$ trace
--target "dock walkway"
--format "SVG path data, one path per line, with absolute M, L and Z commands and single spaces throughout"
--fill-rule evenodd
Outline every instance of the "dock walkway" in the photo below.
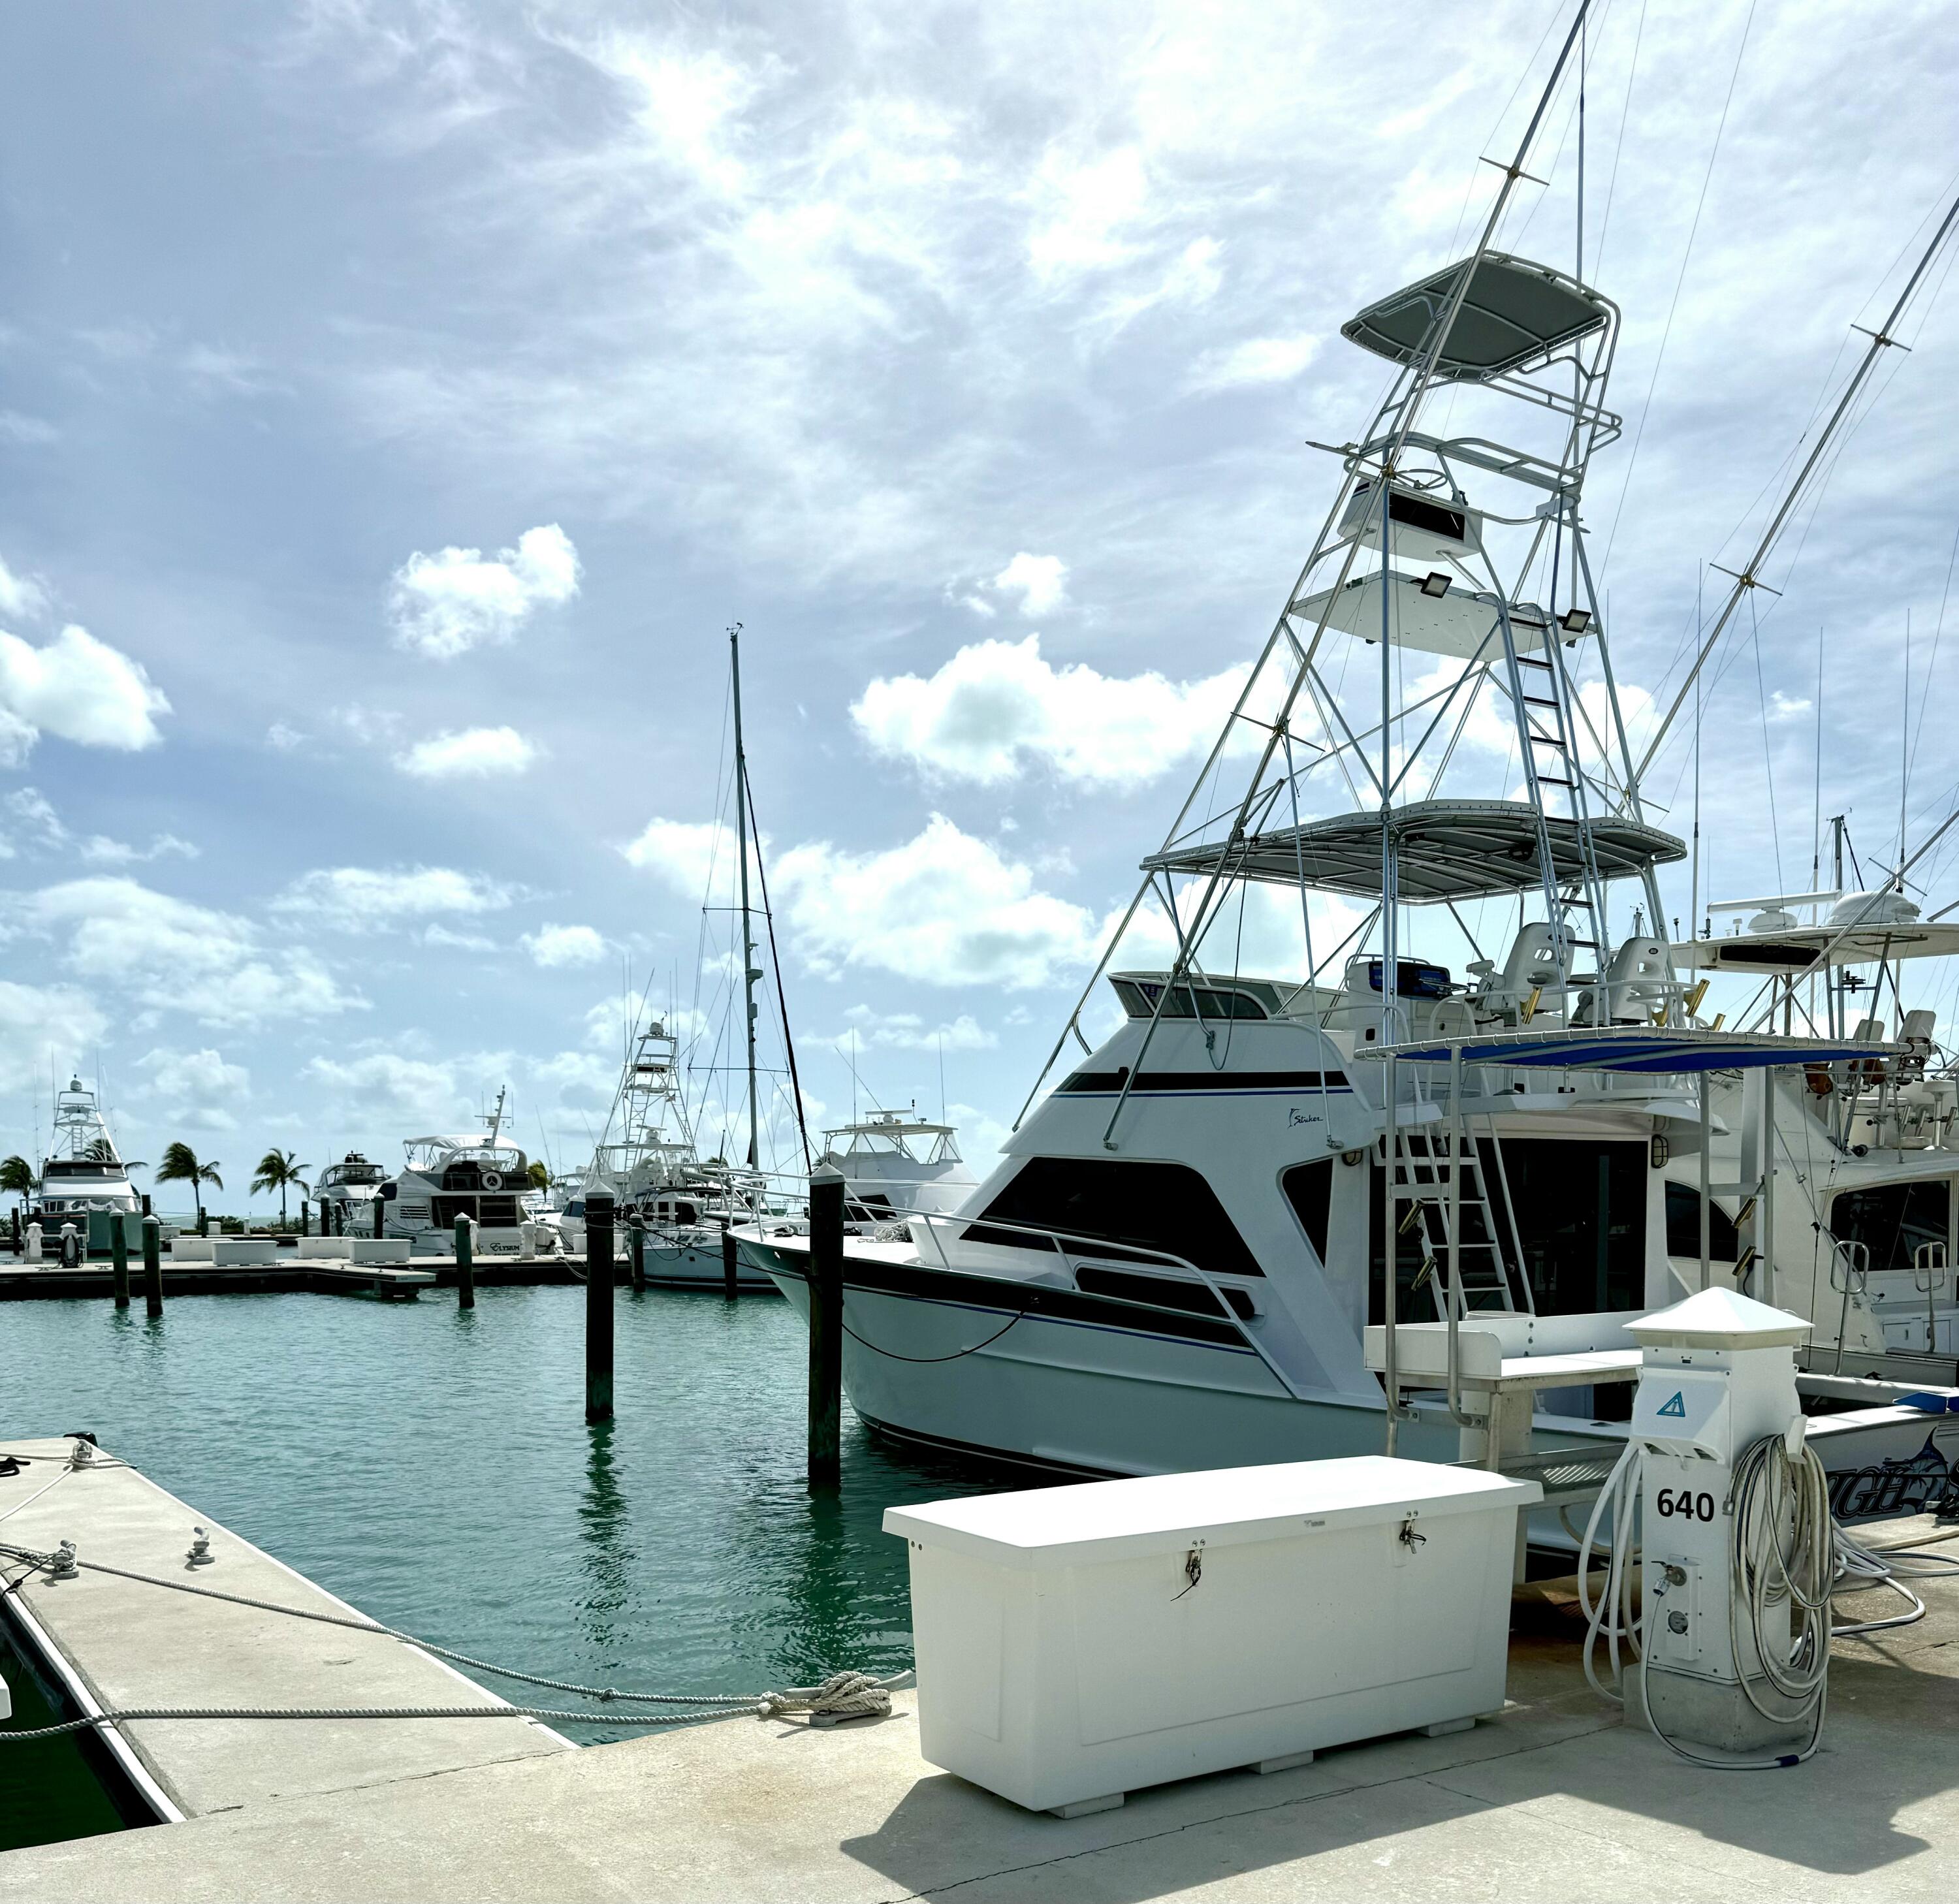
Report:
M 243 1724 L 130 1728 L 195 1815 L 185 1823 L 0 1855 L 0 1899 L 610 1899 L 884 1900 L 951 1894 L 967 1904 L 1053 1899 L 1104 1904 L 1199 1895 L 1208 1901 L 1459 1896 L 1562 1904 L 1593 1898 L 1946 1899 L 1959 1876 L 1959 1584 L 1930 1582 L 1926 1621 L 1837 1645 L 1824 1750 L 1806 1766 L 1767 1774 L 1699 1772 L 1599 1702 L 1580 1677 L 1572 1597 L 1556 1582 L 1522 1590 L 1512 1647 L 1510 1704 L 1501 1716 L 1459 1735 L 1400 1737 L 1327 1752 L 1311 1765 L 1266 1777 L 1232 1773 L 1132 1794 L 1124 1808 L 1069 1820 L 1029 1815 L 922 1762 L 910 1694 L 888 1720 L 827 1729 L 748 1717 L 576 1751 L 522 1724 Z M 376 1702 L 460 1690 L 433 1663 L 402 1645 L 200 1604 L 146 1586 L 88 1580 L 30 1588 L 32 1607 L 107 1695 L 129 1703 L 212 1699 L 217 1685 L 247 1684 L 255 1701 Z M 76 1538 L 84 1556 L 151 1570 L 180 1565 L 192 1511 L 127 1471 L 68 1481 L 6 1526 L 9 1538 Z M 317 1594 L 276 1563 L 221 1534 L 224 1560 L 205 1574 Z M 1887 1526 L 1887 1541 L 1934 1532 L 1925 1522 Z

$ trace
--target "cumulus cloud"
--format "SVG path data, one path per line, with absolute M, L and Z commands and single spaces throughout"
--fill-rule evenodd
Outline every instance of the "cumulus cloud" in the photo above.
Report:
M 329 1100 L 340 1115 L 400 1130 L 411 1124 L 425 1125 L 430 1130 L 463 1128 L 473 1122 L 467 1100 L 459 1087 L 456 1064 L 378 1052 L 351 1058 L 316 1056 L 305 1066 L 301 1077 Z
M 653 873 L 682 896 L 698 900 L 716 875 L 731 874 L 736 864 L 735 830 L 722 822 L 690 823 L 656 817 L 649 820 L 640 835 L 620 849 L 624 857 L 633 866 Z
M 417 551 L 395 573 L 389 601 L 389 617 L 401 646 L 437 659 L 451 659 L 481 645 L 509 643 L 539 607 L 567 602 L 579 593 L 580 564 L 575 546 L 557 524 L 529 528 L 515 545 L 487 558 L 479 549 L 446 547 L 432 555 Z
M 402 770 L 415 776 L 433 779 L 489 776 L 520 773 L 526 770 L 538 754 L 536 746 L 513 728 L 508 725 L 443 732 L 416 744 L 397 763 Z
M 516 895 L 511 888 L 487 877 L 446 868 L 419 866 L 411 868 L 376 869 L 353 867 L 310 870 L 271 902 L 274 911 L 346 931 L 386 931 L 441 915 L 478 916 L 508 907 Z
M 866 967 L 932 984 L 996 983 L 1014 989 L 1046 985 L 1093 957 L 1096 923 L 1087 910 L 1037 889 L 1030 868 L 1005 858 L 989 843 L 968 835 L 943 815 L 934 814 L 915 839 L 886 852 L 852 855 L 823 841 L 801 845 L 780 855 L 775 882 L 798 949 L 814 969 L 827 977 Z
M 250 1095 L 249 1071 L 246 1067 L 226 1061 L 218 1051 L 207 1047 L 192 1052 L 157 1047 L 136 1061 L 135 1069 L 144 1080 L 141 1089 L 171 1123 L 186 1128 L 227 1132 L 238 1128 L 233 1108 Z
M 127 877 L 100 877 L 70 881 L 19 897 L 14 909 L 27 930 L 65 941 L 65 960 L 81 976 L 119 987 L 140 1006 L 152 1012 L 181 1011 L 208 1024 L 243 1027 L 335 1014 L 365 1004 L 342 990 L 321 961 L 304 949 L 268 951 L 249 921 L 154 891 Z
M 43 614 L 49 606 L 49 598 L 46 588 L 37 579 L 16 573 L 3 560 L 0 560 L 0 614 L 22 620 Z
M 1066 602 L 1067 564 L 1055 556 L 1038 556 L 1024 551 L 1017 554 L 994 579 L 993 587 L 1003 592 L 1019 594 L 1021 613 L 1030 617 L 1042 616 L 1057 610 Z
M 854 1036 L 861 1044 L 894 1049 L 967 1052 L 994 1048 L 999 1041 L 970 1014 L 962 1014 L 950 1022 L 929 1024 L 919 1014 L 910 1013 L 881 1013 L 860 1004 L 844 1012 L 842 1037 Z
M 14 1078 L 45 1081 L 51 1070 L 76 1065 L 87 1050 L 98 1044 L 109 1027 L 106 1014 L 87 994 L 66 985 L 35 985 L 0 979 L 0 1063 Z
M 1318 356 L 1321 340 L 1315 335 L 1303 333 L 1287 336 L 1264 337 L 1246 340 L 1228 347 L 1207 353 L 1199 360 L 1191 376 L 1192 387 L 1201 390 L 1215 391 L 1289 382 L 1300 374 Z
M 1134 785 L 1154 777 L 1208 745 L 1226 720 L 1249 671 L 1242 665 L 1194 682 L 1176 683 L 1153 671 L 1129 678 L 1107 677 L 1081 663 L 1056 668 L 1041 655 L 1038 635 L 1014 643 L 992 638 L 963 647 L 929 678 L 911 675 L 873 680 L 850 710 L 853 722 L 877 753 L 910 763 L 927 776 L 998 784 L 1014 778 L 1027 759 L 1043 762 L 1065 779 L 1091 785 Z
M 126 751 L 144 750 L 161 741 L 154 717 L 170 712 L 170 703 L 138 662 L 72 624 L 40 648 L 15 635 L 0 631 L 0 764 L 18 765 L 43 732 L 82 745 Z
M 537 965 L 547 968 L 580 966 L 597 963 L 607 955 L 606 941 L 592 928 L 583 925 L 546 925 L 535 934 L 525 935 L 520 941 Z

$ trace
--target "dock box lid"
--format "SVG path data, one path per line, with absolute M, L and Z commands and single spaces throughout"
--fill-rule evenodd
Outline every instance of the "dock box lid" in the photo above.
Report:
M 1178 1474 L 1070 1485 L 886 1509 L 884 1531 L 1018 1570 L 1040 1571 L 1186 1548 L 1197 1541 L 1211 1547 L 1271 1541 L 1304 1532 L 1530 1506 L 1542 1499 L 1540 1486 L 1484 1471 L 1375 1455 Z

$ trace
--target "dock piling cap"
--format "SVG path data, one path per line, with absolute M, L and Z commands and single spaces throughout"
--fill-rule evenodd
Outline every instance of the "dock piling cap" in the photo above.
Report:
M 1751 1348 L 1798 1344 L 1809 1335 L 1811 1325 L 1799 1316 L 1758 1302 L 1735 1290 L 1709 1288 L 1669 1308 L 1627 1325 L 1627 1331 L 1643 1346 L 1711 1348 Z

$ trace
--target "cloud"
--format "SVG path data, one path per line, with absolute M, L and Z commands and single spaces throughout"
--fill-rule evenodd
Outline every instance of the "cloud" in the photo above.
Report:
M 195 859 L 200 849 L 171 833 L 154 834 L 148 847 L 139 848 L 99 833 L 78 839 L 61 819 L 53 806 L 37 788 L 19 788 L 1 803 L 17 837 L 45 852 L 71 854 L 88 864 L 113 865 L 151 861 L 172 855 Z M 0 834 L 0 858 L 15 856 L 14 839 Z
M 0 1063 L 15 1080 L 35 1081 L 31 1087 L 38 1094 L 52 1069 L 65 1069 L 80 1062 L 86 1052 L 98 1045 L 110 1027 L 107 1016 L 87 994 L 65 985 L 33 985 L 0 979 Z
M 305 1065 L 301 1076 L 328 1098 L 343 1117 L 352 1115 L 366 1122 L 403 1131 L 407 1125 L 421 1123 L 431 1130 L 463 1127 L 475 1122 L 458 1082 L 456 1064 L 429 1061 L 386 1052 L 349 1058 L 316 1056 Z
M 487 560 L 479 549 L 446 547 L 433 556 L 415 551 L 393 576 L 388 611 L 400 646 L 437 659 L 451 659 L 481 645 L 508 643 L 539 606 L 562 604 L 579 593 L 579 563 L 576 547 L 557 524 L 549 524 L 525 531 L 516 546 Z
M 411 868 L 376 869 L 350 867 L 309 871 L 271 902 L 274 912 L 312 919 L 331 928 L 351 931 L 383 931 L 437 915 L 480 915 L 509 907 L 516 896 L 513 889 L 484 877 L 446 868 L 418 866 Z
M 993 586 L 1002 592 L 1021 595 L 1020 611 L 1026 617 L 1034 617 L 1050 614 L 1063 605 L 1066 599 L 1067 565 L 1055 556 L 1037 556 L 1023 551 L 1017 554 L 994 579 Z
M 306 736 L 284 722 L 275 721 L 268 727 L 266 735 L 266 744 L 278 751 L 291 751 L 303 744 Z
M 690 823 L 656 817 L 649 820 L 639 836 L 619 849 L 624 857 L 634 867 L 654 873 L 682 897 L 699 900 L 716 874 L 732 874 L 736 865 L 735 830 L 722 822 Z
M 935 813 L 914 839 L 885 852 L 856 855 L 821 841 L 796 846 L 779 856 L 775 884 L 790 925 L 789 938 L 811 969 L 827 977 L 866 967 L 935 985 L 987 983 L 1023 989 L 1051 984 L 1094 957 L 1095 922 L 1087 909 L 1036 889 L 1033 872 Z
M 1209 392 L 1289 382 L 1300 374 L 1318 356 L 1321 340 L 1316 335 L 1302 333 L 1292 335 L 1253 338 L 1225 348 L 1205 353 L 1194 369 L 1190 380 L 1192 389 Z
M 963 647 L 930 678 L 910 675 L 874 680 L 850 709 L 852 720 L 876 753 L 910 763 L 929 779 L 959 779 L 995 785 L 1015 777 L 1027 759 L 1044 763 L 1065 779 L 1090 785 L 1133 786 L 1154 778 L 1207 747 L 1222 727 L 1249 672 L 1242 665 L 1195 682 L 1175 683 L 1153 671 L 1126 678 L 1105 676 L 1081 663 L 1056 668 L 1041 655 L 1038 635 L 1014 643 L 992 638 Z
M 520 941 L 538 966 L 548 968 L 580 966 L 596 963 L 607 956 L 607 942 L 595 929 L 584 925 L 546 925 L 535 934 L 525 935 Z
M 840 1043 L 852 1036 L 862 1045 L 895 1049 L 961 1052 L 992 1049 L 998 1044 L 996 1036 L 964 1013 L 951 1022 L 929 1026 L 919 1014 L 907 1013 L 881 1014 L 862 1004 L 850 1008 L 843 1014 L 843 1031 L 827 1042 Z
M 67 882 L 17 899 L 15 911 L 27 929 L 50 938 L 66 938 L 65 960 L 82 977 L 113 985 L 151 1012 L 181 1011 L 208 1024 L 243 1027 L 333 1014 L 364 1005 L 364 1000 L 343 991 L 318 957 L 303 949 L 268 951 L 249 921 L 154 891 L 126 877 L 98 877 Z
M 0 560 L 0 615 L 21 619 L 34 618 L 46 612 L 49 598 L 43 585 L 35 578 L 15 573 L 3 560 Z
M 43 731 L 84 746 L 135 752 L 156 744 L 162 739 L 154 717 L 171 711 L 167 697 L 151 683 L 141 665 L 72 624 L 46 645 L 38 648 L 18 636 L 0 631 L 0 764 L 18 765 Z
M 144 1076 L 143 1092 L 155 1101 L 165 1119 L 179 1126 L 206 1131 L 230 1131 L 239 1127 L 233 1108 L 250 1096 L 249 1071 L 246 1067 L 226 1061 L 218 1052 L 208 1047 L 190 1052 L 157 1047 L 136 1061 L 135 1069 Z
M 516 774 L 525 771 L 538 756 L 535 745 L 510 726 L 446 731 L 418 743 L 396 762 L 403 771 L 417 776 L 433 779 Z

